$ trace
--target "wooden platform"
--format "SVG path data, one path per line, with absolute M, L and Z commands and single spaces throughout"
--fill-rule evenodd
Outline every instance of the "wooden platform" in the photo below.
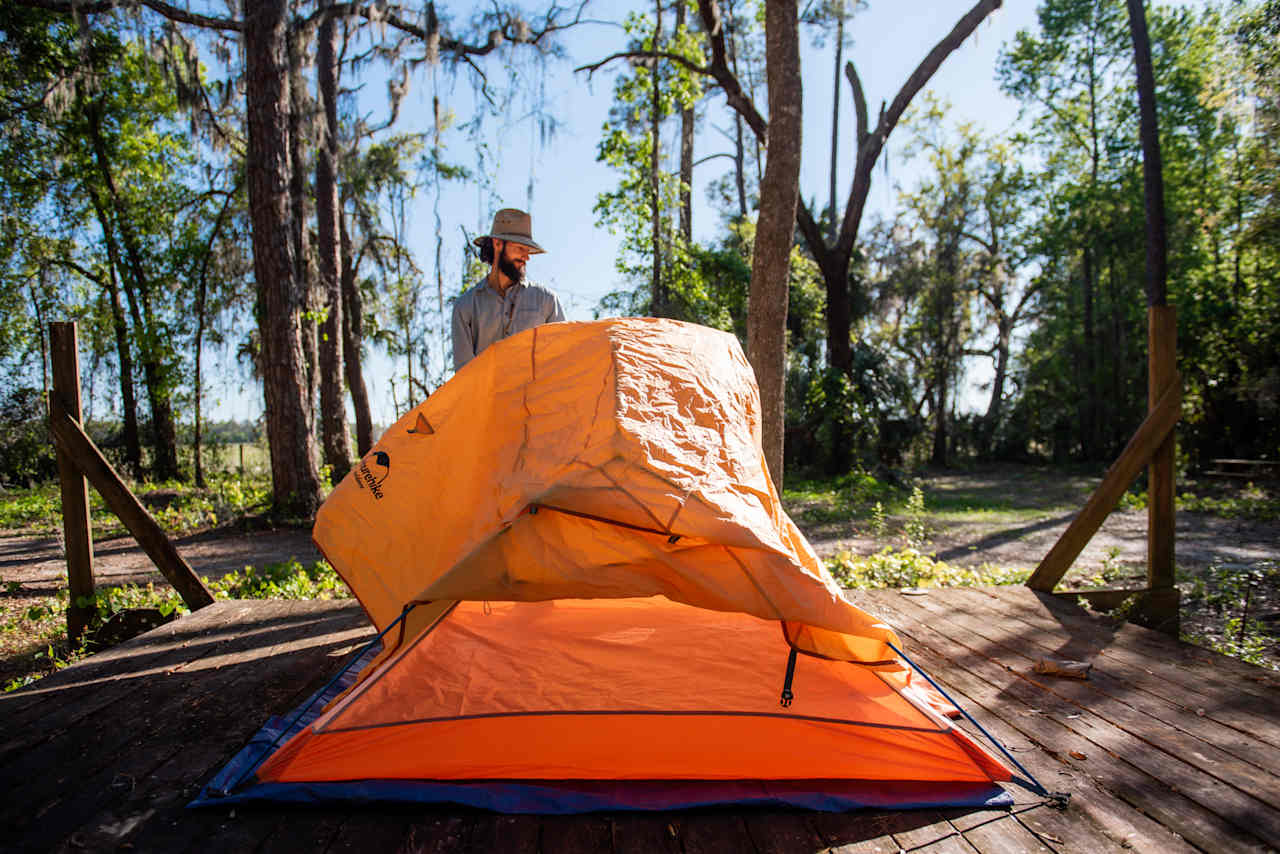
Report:
M 791 810 L 727 810 L 558 817 L 504 816 L 450 808 L 184 810 L 184 805 L 270 714 L 282 714 L 320 685 L 371 632 L 352 602 L 222 602 L 57 674 L 20 692 L 0 696 L 0 849 L 41 851 L 319 851 L 768 852 L 861 851 L 996 852 L 1025 851 L 1266 851 L 1280 847 L 1280 677 L 1130 625 L 1120 626 L 1021 587 L 933 591 L 922 597 L 881 590 L 850 595 L 897 626 L 909 653 L 995 734 L 1050 789 L 1072 793 L 1069 808 L 1057 810 L 1023 789 L 1011 788 L 1017 802 L 1013 810 L 826 814 Z M 1095 662 L 1088 682 L 1034 675 L 1030 665 L 1042 654 Z

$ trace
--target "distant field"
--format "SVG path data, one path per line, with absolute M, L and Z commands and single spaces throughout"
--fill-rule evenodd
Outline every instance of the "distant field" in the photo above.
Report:
M 264 445 L 256 443 L 232 443 L 227 445 L 205 446 L 203 450 L 205 467 L 212 472 L 238 473 L 243 469 L 245 475 L 266 475 L 270 469 L 269 455 Z M 186 448 L 187 455 L 191 453 L 190 448 Z

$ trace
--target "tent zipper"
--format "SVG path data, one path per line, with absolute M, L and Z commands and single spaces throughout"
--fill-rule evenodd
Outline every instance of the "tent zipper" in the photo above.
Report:
M 789 653 L 780 703 L 784 709 L 790 706 L 794 697 L 793 693 L 791 689 L 797 658 L 797 651 L 793 646 Z

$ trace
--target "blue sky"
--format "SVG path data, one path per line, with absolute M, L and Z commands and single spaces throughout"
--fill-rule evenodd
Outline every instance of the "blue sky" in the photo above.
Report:
M 598 59 L 624 47 L 625 35 L 618 27 L 586 24 L 563 39 L 568 58 L 551 66 L 545 88 L 563 125 L 548 145 L 542 147 L 532 123 L 522 120 L 523 105 L 517 104 L 507 115 L 507 128 L 490 143 L 502 167 L 493 176 L 492 193 L 481 192 L 474 183 L 447 188 L 442 198 L 445 282 L 456 282 L 462 265 L 460 225 L 473 233 L 487 226 L 493 209 L 502 206 L 530 207 L 536 239 L 549 251 L 530 262 L 529 276 L 559 292 L 569 320 L 588 320 L 601 297 L 621 284 L 613 265 L 619 239 L 596 225 L 592 210 L 597 194 L 615 185 L 618 176 L 594 158 L 611 100 L 615 69 L 604 69 L 589 79 L 571 68 Z M 844 56 L 857 64 L 873 119 L 881 100 L 890 101 L 917 63 L 972 5 L 972 0 L 873 1 L 853 19 Z M 953 106 L 952 120 L 972 122 L 989 135 L 1006 134 L 1017 118 L 1017 104 L 1000 92 L 993 76 L 999 48 L 1021 30 L 1035 26 L 1035 6 L 1024 0 L 1008 0 L 942 66 L 928 87 Z M 833 45 L 815 46 L 811 27 L 801 34 L 805 123 L 801 193 L 825 205 L 831 130 Z M 919 174 L 900 154 L 906 136 L 891 137 L 882 162 L 875 175 L 863 228 L 878 215 L 893 215 L 898 187 L 911 187 Z M 261 411 L 261 395 L 234 365 L 226 364 L 211 388 L 215 418 L 256 418 Z M 412 202 L 407 216 L 409 238 L 430 281 L 434 282 L 435 219 L 432 194 L 425 192 Z M 693 197 L 695 238 L 710 239 L 719 224 L 719 215 L 706 201 L 705 185 L 725 172 L 729 161 L 718 159 L 697 167 Z M 365 368 L 375 420 L 384 424 L 394 420 L 390 382 L 395 367 L 382 354 L 371 354 Z M 431 85 L 426 66 L 421 66 L 403 106 L 400 130 L 423 130 L 431 125 Z M 841 109 L 840 194 L 848 193 L 853 157 L 853 107 L 846 84 Z M 441 97 L 465 121 L 473 111 L 469 86 L 462 82 Z M 706 125 L 697 142 L 696 158 L 727 149 L 719 134 Z M 630 5 L 613 1 L 592 3 L 593 18 L 620 21 Z M 728 127 L 722 98 L 713 97 L 705 122 Z M 451 153 L 466 164 L 471 159 L 465 140 L 455 136 Z M 382 84 L 369 84 L 370 109 L 377 111 Z

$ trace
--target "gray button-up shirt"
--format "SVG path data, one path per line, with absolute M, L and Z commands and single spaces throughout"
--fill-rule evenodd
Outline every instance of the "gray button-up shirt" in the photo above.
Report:
M 496 341 L 545 323 L 565 320 L 564 313 L 554 293 L 545 287 L 531 283 L 512 285 L 503 296 L 489 285 L 486 278 L 457 298 L 452 315 L 452 338 L 455 370 L 459 370 L 485 348 Z

